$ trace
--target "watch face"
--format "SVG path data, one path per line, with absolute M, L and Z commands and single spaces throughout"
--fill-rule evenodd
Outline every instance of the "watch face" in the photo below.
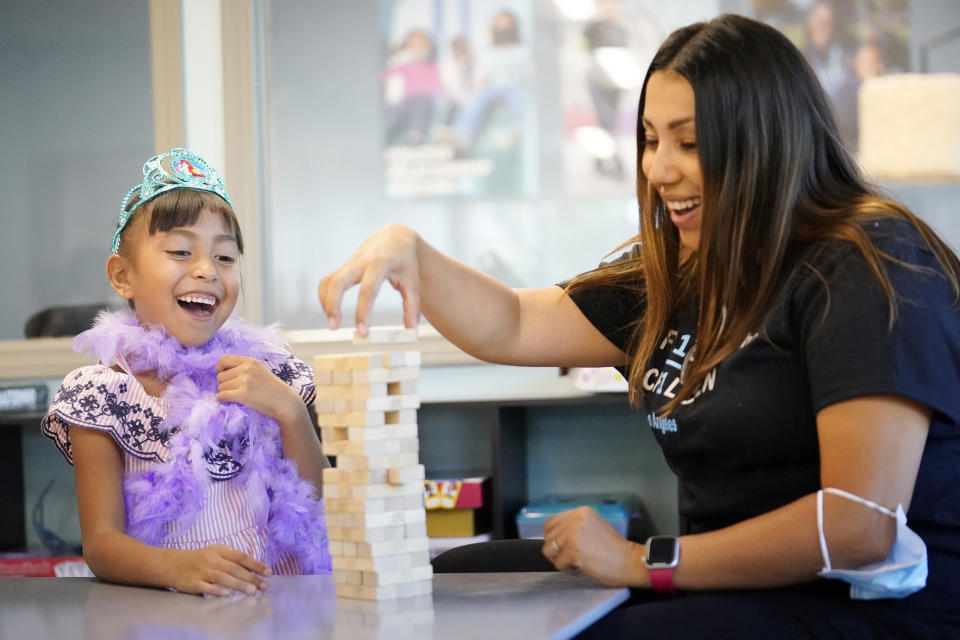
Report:
M 647 562 L 648 565 L 662 565 L 670 567 L 675 566 L 678 560 L 679 542 L 674 536 L 655 536 L 648 539 Z

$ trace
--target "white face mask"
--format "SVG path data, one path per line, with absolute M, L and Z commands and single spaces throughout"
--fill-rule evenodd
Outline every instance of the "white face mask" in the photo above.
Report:
M 922 539 L 906 525 L 906 516 L 900 504 L 895 513 L 882 506 L 839 489 L 827 488 L 817 492 L 817 513 L 820 544 L 824 565 L 818 576 L 843 580 L 851 584 L 850 597 L 856 599 L 902 598 L 925 587 L 928 570 L 926 546 Z M 823 530 L 823 495 L 825 491 L 859 503 L 895 518 L 897 522 L 896 538 L 890 555 L 886 559 L 852 570 L 832 569 Z

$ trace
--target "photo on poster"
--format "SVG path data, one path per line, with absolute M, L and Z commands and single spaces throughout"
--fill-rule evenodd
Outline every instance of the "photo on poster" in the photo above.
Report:
M 383 61 L 380 77 L 382 101 L 384 189 L 388 197 L 405 198 L 531 194 L 536 187 L 536 119 L 533 84 L 532 12 L 529 0 L 506 0 L 495 3 L 478 0 L 381 0 L 379 8 Z
M 859 145 L 858 116 L 858 92 L 861 84 L 870 77 L 910 71 L 909 0 L 752 0 L 756 17 L 778 28 L 802 51 L 821 82 L 833 106 L 841 138 L 850 151 L 856 153 Z
M 719 12 L 717 0 L 691 0 L 681 3 L 667 3 L 654 0 L 552 0 L 557 22 L 557 41 L 560 78 L 558 103 L 563 129 L 563 165 L 565 192 L 572 195 L 629 196 L 635 194 L 637 106 L 646 70 L 660 45 L 673 30 L 697 20 L 709 20 Z
M 635 191 L 637 106 L 646 68 L 665 34 L 659 20 L 640 3 L 626 0 L 596 0 L 592 5 L 580 3 L 558 3 L 563 21 L 560 26 L 560 62 L 561 66 L 560 103 L 563 112 L 565 181 L 570 192 L 588 194 L 620 194 Z

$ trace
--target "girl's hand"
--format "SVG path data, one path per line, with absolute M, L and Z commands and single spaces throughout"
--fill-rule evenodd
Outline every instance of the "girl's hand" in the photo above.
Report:
M 644 546 L 626 540 L 605 520 L 595 510 L 588 507 L 579 507 L 552 517 L 545 521 L 543 554 L 559 569 L 570 574 L 585 573 L 600 584 L 613 587 L 630 586 L 641 586 L 645 581 L 646 572 L 643 560 Z
M 267 589 L 267 582 L 262 578 L 272 574 L 270 568 L 243 552 L 223 545 L 213 545 L 195 550 L 171 550 L 169 568 L 174 578 L 171 586 L 181 592 L 217 596 L 225 596 L 237 592 L 253 595 Z
M 245 356 L 225 355 L 218 361 L 216 369 L 219 386 L 216 398 L 221 402 L 238 402 L 262 414 L 275 420 L 282 425 L 291 423 L 301 411 L 305 411 L 303 401 L 294 389 L 278 378 L 261 361 Z
M 419 236 L 410 229 L 398 224 L 391 224 L 380 229 L 370 236 L 341 267 L 324 277 L 318 285 L 318 297 L 328 317 L 328 326 L 332 331 L 341 325 L 341 305 L 343 293 L 356 284 L 360 285 L 356 314 L 356 330 L 361 335 L 366 335 L 372 303 L 385 278 L 401 295 L 403 300 L 405 326 L 411 328 L 416 326 L 420 315 L 420 286 L 417 248 Z

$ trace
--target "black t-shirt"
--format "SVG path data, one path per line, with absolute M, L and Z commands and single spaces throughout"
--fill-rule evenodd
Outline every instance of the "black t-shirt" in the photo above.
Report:
M 828 405 L 863 395 L 890 394 L 911 398 L 932 409 L 932 420 L 908 515 L 908 525 L 925 539 L 931 559 L 927 595 L 960 594 L 960 315 L 942 270 L 912 226 L 892 220 L 871 224 L 867 230 L 877 247 L 884 253 L 923 270 L 910 269 L 889 260 L 883 261 L 898 297 L 896 324 L 890 330 L 887 299 L 863 256 L 853 244 L 834 241 L 810 246 L 797 264 L 762 327 L 749 334 L 743 345 L 710 373 L 692 398 L 664 419 L 655 415 L 678 388 L 680 372 L 696 341 L 697 308 L 694 302 L 675 312 L 643 377 L 645 412 L 669 465 L 678 476 L 681 532 L 694 533 L 717 529 L 775 509 L 820 488 L 816 413 Z M 627 353 L 632 324 L 643 311 L 642 297 L 618 287 L 602 287 L 574 292 L 571 297 L 594 326 Z M 819 276 L 802 262 L 816 266 Z

